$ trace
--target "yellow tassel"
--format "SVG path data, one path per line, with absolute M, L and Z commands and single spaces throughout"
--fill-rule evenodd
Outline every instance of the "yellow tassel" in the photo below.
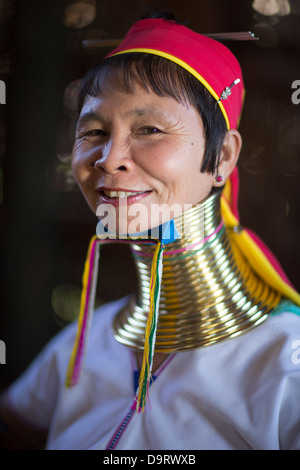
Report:
M 300 296 L 295 289 L 294 289 L 285 282 L 255 242 L 254 242 L 244 229 L 239 233 L 231 233 L 232 240 L 239 248 L 257 274 L 269 285 L 285 297 L 291 300 L 298 305 L 300 305 Z M 226 227 L 231 228 L 239 225 L 239 222 L 230 209 L 229 205 L 223 197 L 221 200 L 221 211 Z
M 90 242 L 84 268 L 82 280 L 82 289 L 77 331 L 75 342 L 73 348 L 69 362 L 65 382 L 66 387 L 72 387 L 78 380 L 82 358 L 84 352 L 89 319 L 87 318 L 93 309 L 94 304 L 92 296 L 93 292 L 92 286 L 89 284 L 90 280 L 91 272 L 94 268 L 95 262 L 91 263 L 92 253 L 98 236 L 93 236 Z M 95 260 L 95 254 L 92 259 Z

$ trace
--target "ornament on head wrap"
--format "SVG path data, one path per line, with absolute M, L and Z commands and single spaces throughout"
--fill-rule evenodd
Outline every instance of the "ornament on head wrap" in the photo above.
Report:
M 241 82 L 239 78 L 235 80 L 234 81 L 228 88 L 228 86 L 223 90 L 219 99 L 217 102 L 218 104 L 221 100 L 225 100 L 228 99 L 231 94 L 231 90 L 233 87 L 235 85 Z

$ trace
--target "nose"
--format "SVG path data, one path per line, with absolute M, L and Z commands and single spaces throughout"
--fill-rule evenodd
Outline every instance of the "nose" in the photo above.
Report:
M 129 145 L 122 143 L 119 139 L 111 138 L 103 147 L 97 157 L 98 157 L 94 164 L 95 169 L 103 170 L 107 174 L 114 174 L 120 171 L 128 171 L 132 170 L 134 166 L 134 162 L 131 156 Z

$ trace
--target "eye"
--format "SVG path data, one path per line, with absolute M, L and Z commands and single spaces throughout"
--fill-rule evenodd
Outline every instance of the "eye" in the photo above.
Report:
M 76 139 L 98 138 L 101 137 L 106 136 L 106 134 L 102 129 L 98 129 L 97 128 L 88 130 L 84 129 L 78 129 L 76 132 Z
M 84 133 L 84 136 L 96 137 L 100 136 L 104 136 L 107 134 L 101 129 L 93 129 L 91 130 L 90 130 Z
M 141 134 L 147 135 L 151 135 L 160 133 L 163 131 L 161 131 L 157 128 L 155 127 L 150 126 L 146 127 L 143 127 L 140 132 L 141 132 Z

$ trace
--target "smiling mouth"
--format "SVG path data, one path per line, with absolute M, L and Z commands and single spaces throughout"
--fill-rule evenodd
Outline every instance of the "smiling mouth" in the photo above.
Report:
M 100 190 L 99 193 L 106 198 L 117 199 L 127 198 L 137 196 L 144 194 L 146 194 L 151 192 L 150 190 L 146 191 L 139 191 L 133 192 L 129 191 L 125 191 L 105 190 Z

